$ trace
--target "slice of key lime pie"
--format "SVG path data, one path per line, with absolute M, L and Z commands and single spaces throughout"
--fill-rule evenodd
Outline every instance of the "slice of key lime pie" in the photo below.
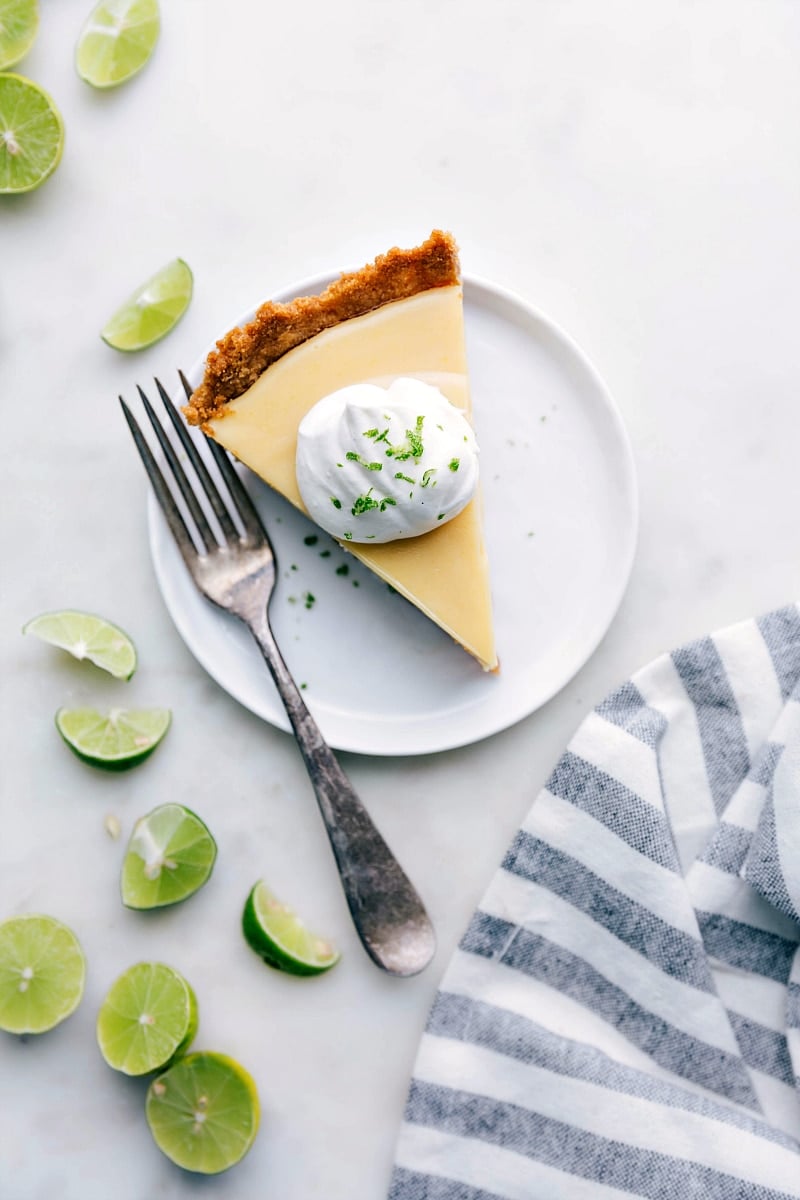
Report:
M 359 271 L 343 275 L 318 295 L 262 305 L 251 322 L 226 334 L 208 357 L 204 377 L 184 411 L 186 416 L 341 542 L 346 548 L 453 637 L 488 671 L 497 668 L 477 472 L 477 447 L 471 425 L 463 317 L 463 301 L 457 249 L 451 235 L 436 230 L 421 246 L 410 250 L 393 249 Z

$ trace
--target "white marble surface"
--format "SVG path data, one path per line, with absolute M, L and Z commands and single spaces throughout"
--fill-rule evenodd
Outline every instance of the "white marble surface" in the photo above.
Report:
M 3 407 L 0 784 L 0 915 L 32 909 L 56 913 L 78 931 L 90 960 L 86 999 L 71 1021 L 38 1041 L 0 1040 L 0 1195 L 6 1200 L 234 1197 L 238 1200 L 378 1200 L 384 1193 L 414 1050 L 439 976 L 508 841 L 581 716 L 629 672 L 672 644 L 800 595 L 798 536 L 800 169 L 798 142 L 800 8 L 790 0 L 512 0 L 487 5 L 421 0 L 264 5 L 256 0 L 169 0 L 159 50 L 143 75 L 115 94 L 95 95 L 75 77 L 70 56 L 88 0 L 42 0 L 42 32 L 21 70 L 51 90 L 67 121 L 66 153 L 55 177 L 29 198 L 0 198 L 0 380 Z M 579 675 L 545 708 L 504 733 L 464 750 L 416 759 L 344 758 L 356 785 L 427 899 L 441 939 L 434 966 L 413 982 L 382 978 L 358 949 L 293 741 L 241 710 L 201 672 L 175 633 L 156 589 L 146 543 L 144 481 L 118 412 L 116 394 L 189 361 L 234 314 L 294 279 L 364 260 L 389 243 L 411 244 L 436 224 L 457 232 L 465 269 L 519 291 L 573 334 L 605 376 L 629 428 L 641 481 L 641 541 L 627 597 L 603 644 Z M 180 1173 L 154 1149 L 142 1118 L 142 1085 L 116 1077 L 101 1062 L 92 1037 L 96 1006 L 115 973 L 141 956 L 164 957 L 189 974 L 202 1004 L 198 1045 L 228 1051 L 251 1068 L 263 1097 L 263 1127 L 251 1154 L 233 1173 L 206 1182 Z M 142 663 L 125 699 L 172 706 L 175 726 L 161 751 L 140 771 L 110 778 L 86 769 L 58 742 L 51 715 L 64 702 L 117 702 L 121 687 L 19 635 L 29 616 L 63 604 L 105 612 L 134 633 Z M 127 834 L 135 816 L 169 797 L 182 799 L 208 817 L 222 851 L 212 882 L 185 907 L 145 920 L 116 901 L 121 846 L 103 832 L 104 814 L 117 813 Z M 323 980 L 298 981 L 266 971 L 234 932 L 243 890 L 261 874 L 343 945 L 343 964 Z M 169 339 L 134 359 L 119 356 L 98 341 L 98 327 L 131 286 L 178 253 L 193 265 L 197 289 L 191 311 Z

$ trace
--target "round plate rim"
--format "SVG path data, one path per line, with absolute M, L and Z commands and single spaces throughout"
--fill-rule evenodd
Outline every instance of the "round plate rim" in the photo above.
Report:
M 628 521 L 623 553 L 617 556 L 617 585 L 608 596 L 592 632 L 562 675 L 529 702 L 513 708 L 510 715 L 496 714 L 495 719 L 482 725 L 477 733 L 470 727 L 459 735 L 450 723 L 447 736 L 412 743 L 414 730 L 409 728 L 404 743 L 369 745 L 357 737 L 333 736 L 322 728 L 330 745 L 340 751 L 374 757 L 410 757 L 457 749 L 477 743 L 513 726 L 543 707 L 579 673 L 603 641 L 626 592 L 635 560 L 639 523 L 639 499 L 635 461 L 629 435 L 610 391 L 590 358 L 561 325 L 514 291 L 478 275 L 465 274 L 462 280 L 466 300 L 474 297 L 496 309 L 510 309 L 540 327 L 576 361 L 590 381 L 611 424 L 624 469 L 623 494 Z M 193 657 L 223 690 L 249 711 L 288 734 L 292 730 L 282 708 L 276 713 L 254 705 L 241 688 L 220 679 L 212 654 L 207 653 L 201 639 L 194 634 L 189 621 L 168 601 L 167 569 L 157 550 L 157 522 L 164 521 L 151 490 L 147 502 L 149 548 L 159 589 L 173 623 Z M 337 273 L 323 273 L 277 290 L 271 298 L 281 302 L 303 295 L 315 294 L 337 277 Z M 215 347 L 212 341 L 193 364 L 187 378 L 196 385 L 209 351 Z M 252 321 L 260 302 L 244 311 L 230 328 Z M 409 724 L 405 721 L 394 724 L 387 720 L 386 729 Z M 324 727 L 325 713 L 317 717 Z M 339 714 L 331 713 L 329 719 L 336 719 Z

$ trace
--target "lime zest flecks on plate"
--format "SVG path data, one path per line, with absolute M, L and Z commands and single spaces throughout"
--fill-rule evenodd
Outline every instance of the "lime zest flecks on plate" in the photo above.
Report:
M 186 1170 L 204 1174 L 218 1174 L 239 1162 L 249 1150 L 257 1133 L 260 1116 L 260 1107 L 255 1081 L 242 1066 L 227 1056 L 211 1052 L 194 1052 L 179 1060 L 151 1083 L 146 1100 L 146 1119 L 156 1144 L 169 1159 Z
M 39 18 L 38 0 L 0 0 L 0 71 L 4 71 L 15 65 L 27 54 L 35 39 L 38 30 Z
M 187 263 L 182 258 L 175 258 L 136 289 L 116 311 L 101 331 L 101 337 L 112 348 L 125 352 L 134 352 L 151 346 L 171 331 L 188 308 L 193 292 L 193 275 Z
M 108 770 L 117 771 L 128 769 L 140 764 L 153 753 L 165 736 L 171 724 L 171 712 L 166 709 L 113 709 L 106 715 L 92 708 L 69 709 L 61 707 L 56 714 L 56 726 L 64 741 L 78 758 L 90 765 Z
M 64 128 L 61 116 L 53 100 L 41 87 L 21 75 L 6 73 L 0 75 L 0 194 L 18 194 L 35 190 L 54 172 L 62 157 L 64 142 Z
M 340 960 L 340 954 L 329 941 L 309 931 L 294 911 L 276 898 L 263 882 L 259 880 L 250 891 L 242 914 L 242 927 L 245 939 L 253 950 L 269 965 L 295 975 L 318 975 L 330 969 Z
M 75 1011 L 83 995 L 85 980 L 85 959 L 78 939 L 70 929 L 55 918 L 40 914 L 26 914 L 0 922 L 0 1029 L 16 1034 L 41 1033 L 53 1028 Z
M 91 12 L 79 36 L 76 48 L 76 68 L 81 78 L 95 88 L 106 89 L 118 86 L 139 72 L 149 60 L 158 41 L 160 30 L 160 14 L 157 0 L 102 0 Z
M 127 846 L 122 868 L 121 891 L 123 904 L 129 908 L 145 910 L 166 906 L 185 900 L 196 892 L 210 877 L 216 857 L 216 843 L 203 821 L 193 812 L 180 804 L 169 803 L 157 807 L 136 822 Z
M 98 1045 L 107 1065 L 129 1076 L 137 1076 L 163 1069 L 187 1051 L 196 1033 L 198 1022 L 198 1008 L 194 991 L 181 974 L 173 968 L 158 962 L 140 962 L 130 967 L 115 980 L 104 999 L 98 1013 L 96 1031 Z
M 77 610 L 61 610 L 42 614 L 28 621 L 21 632 L 31 634 L 43 641 L 63 649 L 79 660 L 87 659 L 116 678 L 128 680 L 134 673 L 137 663 L 137 654 L 133 643 L 128 635 L 117 626 L 100 616 Z

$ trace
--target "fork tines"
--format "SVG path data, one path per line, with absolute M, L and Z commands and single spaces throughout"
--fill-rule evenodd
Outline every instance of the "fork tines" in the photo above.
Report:
M 140 398 L 154 431 L 176 489 L 184 501 L 194 527 L 194 537 L 139 425 L 122 396 L 118 399 L 157 499 L 182 555 L 188 563 L 201 554 L 207 554 L 222 545 L 237 543 L 261 544 L 267 538 L 260 519 L 226 452 L 211 438 L 201 435 L 228 491 L 229 504 L 224 498 L 204 461 L 197 444 L 160 381 L 156 379 L 155 384 L 176 435 L 187 456 L 200 487 L 218 523 L 221 537 L 216 535 L 180 460 L 171 439 L 142 388 L 136 385 Z M 179 374 L 187 399 L 193 390 L 181 370 Z M 241 525 L 241 531 L 237 526 L 234 516 Z

